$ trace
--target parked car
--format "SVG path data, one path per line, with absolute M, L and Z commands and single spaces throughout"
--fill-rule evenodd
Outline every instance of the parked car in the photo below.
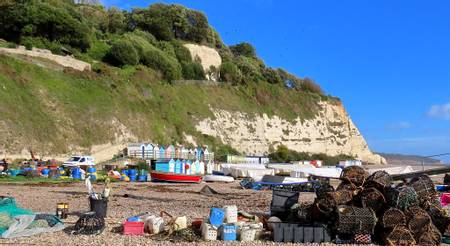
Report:
M 90 156 L 72 156 L 71 158 L 63 163 L 63 166 L 68 167 L 72 167 L 87 166 L 91 166 L 95 165 L 94 160 L 94 158 Z

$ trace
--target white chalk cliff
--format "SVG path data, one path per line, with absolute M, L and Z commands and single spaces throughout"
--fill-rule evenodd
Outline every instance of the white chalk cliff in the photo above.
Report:
M 293 150 L 301 152 L 320 153 L 325 153 L 329 155 L 347 154 L 352 155 L 361 160 L 368 163 L 379 164 L 383 164 L 386 162 L 384 158 L 371 152 L 365 140 L 346 112 L 342 105 L 334 103 L 320 102 L 321 109 L 316 118 L 302 121 L 299 117 L 294 121 L 288 121 L 277 116 L 269 117 L 267 115 L 257 116 L 248 115 L 240 112 L 232 112 L 216 109 L 212 109 L 215 115 L 215 119 L 209 118 L 200 120 L 195 128 L 202 133 L 216 137 L 220 139 L 225 143 L 247 154 L 267 154 L 269 150 L 270 146 L 275 147 L 282 144 Z

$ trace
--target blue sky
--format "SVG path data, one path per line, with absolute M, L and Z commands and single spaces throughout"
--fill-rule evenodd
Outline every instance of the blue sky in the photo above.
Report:
M 216 0 L 212 1 L 186 0 L 162 1 L 168 3 L 179 3 L 207 14 L 210 23 L 221 35 L 225 43 L 229 45 L 244 41 L 252 43 L 256 48 L 259 56 L 270 66 L 283 68 L 301 77 L 310 77 L 316 80 L 327 93 L 340 97 L 353 120 L 367 140 L 373 151 L 384 152 L 429 155 L 439 153 L 450 152 L 450 1 L 439 1 L 435 0 L 423 1 L 414 0 L 382 1 L 356 0 L 350 1 L 250 0 Z M 114 0 L 102 0 L 106 6 L 116 6 L 127 9 L 134 7 L 145 7 L 155 1 L 130 0 L 126 1 Z

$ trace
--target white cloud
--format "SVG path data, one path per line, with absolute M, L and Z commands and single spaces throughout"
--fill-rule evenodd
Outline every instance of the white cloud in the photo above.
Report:
M 399 130 L 411 128 L 412 124 L 406 121 L 401 121 L 399 122 L 392 123 L 387 125 L 386 128 L 389 130 Z
M 428 112 L 428 116 L 430 117 L 448 119 L 446 120 L 450 120 L 450 103 L 445 103 L 447 104 L 437 105 L 433 105 Z

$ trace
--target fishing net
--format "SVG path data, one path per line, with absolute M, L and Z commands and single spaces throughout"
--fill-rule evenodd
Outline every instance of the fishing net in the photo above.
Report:
M 360 195 L 361 199 L 361 203 L 363 207 L 368 208 L 370 208 L 376 212 L 380 211 L 386 204 L 386 200 L 384 196 L 381 192 L 374 188 L 367 188 L 362 191 Z
M 393 228 L 397 226 L 406 226 L 406 218 L 404 213 L 400 210 L 396 208 L 390 208 L 383 214 L 382 219 L 382 224 L 384 228 Z
M 426 175 L 421 175 L 421 176 L 413 178 L 410 182 L 410 186 L 414 189 L 417 194 L 418 198 L 421 202 L 424 202 L 436 196 L 437 194 L 433 183 L 431 179 Z
M 415 235 L 422 232 L 424 228 L 427 228 L 431 223 L 431 219 L 427 212 L 421 208 L 417 206 L 413 207 L 411 207 L 406 210 L 405 214 L 407 218 L 408 222 L 408 227 L 411 232 Z
M 374 211 L 369 208 L 360 208 L 352 206 L 340 205 L 337 209 L 337 229 L 338 233 L 349 234 L 373 234 L 377 219 Z
M 80 217 L 76 223 L 74 229 L 73 234 L 94 235 L 100 234 L 104 229 L 105 228 L 105 224 L 104 217 L 98 216 L 97 216 L 95 212 L 87 212 L 80 216 Z
M 392 231 L 387 234 L 386 235 L 384 239 L 386 245 L 393 246 L 411 246 L 416 245 L 416 241 L 411 233 L 406 227 L 402 226 L 396 226 Z
M 63 223 L 54 215 L 42 214 L 37 214 L 29 210 L 23 209 L 17 206 L 14 198 L 0 198 L 0 234 L 2 238 L 14 238 L 33 235 L 45 232 L 50 232 L 62 230 L 64 227 Z
M 344 181 L 347 181 L 359 187 L 363 185 L 365 181 L 368 176 L 368 172 L 365 171 L 362 167 L 358 166 L 349 166 L 351 167 L 347 167 L 341 172 L 341 176 L 340 179 Z
M 379 171 L 377 171 L 370 175 L 366 180 L 364 184 L 365 187 L 373 187 L 377 188 L 382 189 L 391 185 L 392 180 L 391 176 L 385 171 L 381 170 Z
M 404 186 L 396 189 L 394 188 L 389 188 L 386 195 L 389 205 L 404 210 L 412 206 L 414 206 L 418 204 L 417 194 L 413 188 L 408 186 Z

